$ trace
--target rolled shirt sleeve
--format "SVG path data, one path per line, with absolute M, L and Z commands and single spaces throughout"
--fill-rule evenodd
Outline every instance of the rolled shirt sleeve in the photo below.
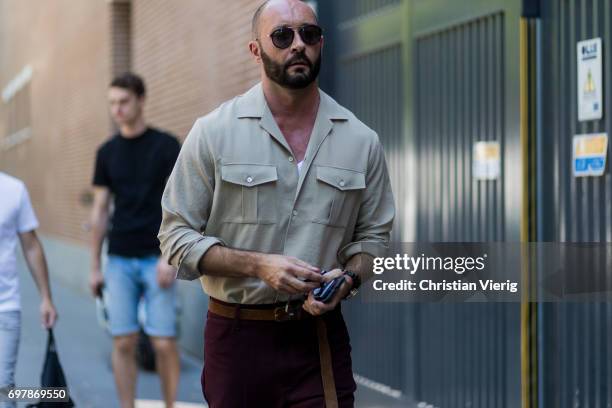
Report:
M 198 266 L 200 260 L 211 246 L 219 244 L 226 245 L 223 241 L 216 237 L 204 235 L 212 204 L 215 179 L 214 161 L 199 119 L 191 129 L 182 147 L 173 170 L 168 180 L 162 199 L 162 222 L 158 236 L 162 253 L 172 265 L 178 267 L 177 279 L 194 280 L 201 276 Z
M 352 256 L 361 253 L 365 253 L 375 257 L 385 256 L 390 238 L 390 233 L 395 215 L 395 206 L 387 167 L 382 146 L 378 139 L 370 152 L 366 177 L 366 188 L 358 214 L 352 241 L 340 248 L 338 252 L 338 260 L 344 266 Z

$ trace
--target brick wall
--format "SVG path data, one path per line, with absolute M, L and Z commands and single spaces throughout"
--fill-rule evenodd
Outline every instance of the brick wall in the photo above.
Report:
M 88 234 L 83 228 L 89 217 L 93 163 L 97 146 L 108 138 L 112 130 L 106 104 L 107 86 L 113 74 L 130 68 L 144 77 L 148 87 L 148 99 L 145 113 L 149 123 L 168 130 L 183 139 L 197 118 L 212 110 L 222 102 L 245 91 L 259 79 L 257 67 L 250 57 L 247 45 L 250 35 L 250 20 L 260 0 L 139 0 L 91 1 L 53 0 L 42 2 L 35 0 L 0 0 L 0 88 L 4 88 L 28 63 L 33 69 L 30 91 L 32 134 L 31 138 L 5 151 L 0 150 L 0 170 L 19 177 L 27 183 L 43 232 L 82 244 L 87 244 Z M 0 101 L 0 141 L 7 136 L 7 106 Z
M 106 87 L 109 80 L 109 50 L 108 3 L 103 1 L 54 0 L 50 1 L 26 0 L 12 1 L 2 0 L 0 4 L 0 88 L 4 88 L 26 65 L 32 66 L 32 78 L 29 86 L 31 138 L 7 150 L 0 150 L 0 170 L 23 179 L 28 186 L 43 231 L 80 242 L 86 238 L 82 226 L 88 215 L 88 208 L 81 203 L 81 198 L 89 189 L 94 148 L 108 135 L 109 125 L 106 103 Z M 0 100 L 1 139 L 7 136 L 7 104 Z
M 163 0 L 132 0 L 132 68 L 146 79 L 149 91 L 146 112 L 148 120 L 153 124 L 171 131 L 182 138 L 186 135 L 196 118 L 212 110 L 222 102 L 245 91 L 259 79 L 256 64 L 250 60 L 247 43 L 250 37 L 250 21 L 253 13 L 260 0 L 235 0 L 229 1 L 207 0 L 176 0 L 171 2 Z
M 114 2 L 110 5 L 110 23 L 109 27 L 111 39 L 111 74 L 116 75 L 128 71 L 131 67 L 131 3 L 128 1 Z

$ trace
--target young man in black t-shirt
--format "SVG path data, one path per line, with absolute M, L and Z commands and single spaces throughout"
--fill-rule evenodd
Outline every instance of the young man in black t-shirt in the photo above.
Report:
M 111 332 L 113 339 L 112 365 L 122 408 L 134 407 L 137 368 L 135 358 L 139 327 L 137 312 L 140 299 L 144 298 L 146 314 L 145 331 L 151 338 L 156 354 L 156 366 L 161 378 L 163 394 L 167 407 L 171 407 L 175 399 L 179 375 L 179 358 L 176 343 L 176 291 L 174 282 L 176 270 L 161 258 L 157 236 L 161 221 L 161 199 L 166 182 L 172 170 L 180 149 L 177 138 L 146 125 L 143 116 L 145 89 L 142 79 L 130 72 L 113 79 L 109 89 L 110 114 L 120 130 L 97 150 L 94 177 L 94 202 L 92 214 L 92 248 L 93 258 L 90 282 L 92 292 L 96 297 L 104 284 Z M 100 263 L 102 242 L 108 233 L 108 262 L 103 276 Z M 115 200 L 110 226 L 108 223 L 111 199 Z

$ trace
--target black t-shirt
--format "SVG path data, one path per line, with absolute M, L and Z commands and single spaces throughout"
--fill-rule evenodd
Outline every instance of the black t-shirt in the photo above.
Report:
M 147 128 L 143 134 L 134 138 L 125 138 L 118 134 L 114 136 L 98 149 L 93 181 L 93 185 L 108 187 L 114 196 L 114 207 L 109 234 L 109 254 L 131 257 L 139 257 L 160 254 L 158 235 L 162 216 L 161 199 L 165 186 L 179 153 L 180 145 L 176 138 L 168 134 L 152 128 Z

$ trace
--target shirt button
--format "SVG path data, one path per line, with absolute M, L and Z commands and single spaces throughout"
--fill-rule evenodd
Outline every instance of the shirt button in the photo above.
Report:
M 253 180 L 254 179 L 250 176 L 249 175 L 246 179 L 247 183 L 251 183 Z
M 298 210 L 293 210 L 292 212 L 293 216 L 297 216 L 298 214 Z
M 345 182 L 344 180 L 340 180 L 339 184 L 342 188 L 343 187 L 345 186 Z
M 290 156 L 289 159 L 288 157 L 289 162 L 293 162 L 294 160 L 294 158 Z

